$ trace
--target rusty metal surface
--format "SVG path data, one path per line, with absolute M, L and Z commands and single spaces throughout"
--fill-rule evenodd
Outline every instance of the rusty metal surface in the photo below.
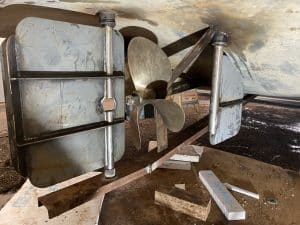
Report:
M 26 14 L 38 14 L 43 17 L 59 17 L 62 21 L 65 17 L 69 20 L 79 20 L 80 14 L 73 13 L 79 18 L 74 18 L 71 12 L 51 9 L 44 9 L 36 6 L 43 6 L 75 11 L 94 15 L 101 8 L 111 9 L 117 12 L 118 29 L 130 26 L 142 27 L 154 33 L 157 37 L 159 46 L 163 47 L 211 25 L 216 25 L 229 34 L 231 38 L 231 42 L 226 51 L 234 65 L 241 71 L 245 93 L 275 96 L 300 97 L 300 81 L 299 77 L 300 71 L 299 32 L 300 6 L 297 1 L 289 0 L 277 0 L 273 1 L 265 0 L 248 1 L 244 0 L 221 0 L 215 1 L 203 0 L 173 1 L 159 0 L 152 2 L 144 0 L 121 1 L 75 0 L 47 1 L 36 0 L 28 2 L 21 0 L 12 0 L 10 1 L 1 1 L 1 7 L 9 6 L 6 13 L 4 8 L 0 12 L 1 21 L 6 21 L 0 25 L 3 34 L 7 34 L 13 25 L 14 15 L 18 18 Z M 184 51 L 170 57 L 173 69 L 184 55 Z M 82 23 L 96 23 L 93 18 L 82 15 Z M 10 4 L 27 3 L 31 5 L 20 6 Z

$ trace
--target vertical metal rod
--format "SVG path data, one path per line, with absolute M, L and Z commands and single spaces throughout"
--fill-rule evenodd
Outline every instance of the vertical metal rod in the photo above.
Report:
M 108 11 L 100 12 L 101 23 L 105 26 L 105 56 L 104 65 L 106 73 L 108 76 L 113 74 L 113 26 L 115 25 L 114 18 L 115 17 L 113 13 Z M 114 159 L 113 133 L 113 127 L 108 125 L 105 129 L 105 172 L 104 170 L 105 177 L 110 178 L 115 176 Z M 113 93 L 112 86 L 113 80 L 110 78 L 106 78 L 104 86 L 104 99 L 113 99 Z M 113 122 L 113 111 L 104 111 L 105 120 L 108 122 Z
M 220 80 L 222 69 L 223 49 L 223 45 L 215 45 L 214 48 L 214 60 L 212 78 L 212 87 L 211 96 L 210 109 L 209 130 L 211 135 L 215 135 L 218 121 L 217 120 L 217 116 L 219 104 L 219 98 L 220 84 Z
M 212 78 L 212 89 L 211 93 L 210 110 L 209 129 L 210 135 L 215 135 L 216 133 L 218 122 L 218 115 L 220 92 L 220 86 L 222 70 L 223 60 L 223 50 L 228 41 L 228 34 L 222 31 L 217 31 L 214 36 L 213 38 L 214 52 L 214 60 Z

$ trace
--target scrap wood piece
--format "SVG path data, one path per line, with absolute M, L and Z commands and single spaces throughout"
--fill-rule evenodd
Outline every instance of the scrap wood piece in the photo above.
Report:
M 159 166 L 159 168 L 166 169 L 185 170 L 191 170 L 191 162 L 187 161 L 180 161 L 172 160 L 168 160 L 163 163 L 163 164 Z
M 200 157 L 198 156 L 200 155 L 195 155 L 179 154 L 175 154 L 169 159 L 175 161 L 191 162 L 199 162 Z
M 155 118 L 156 130 L 157 148 L 157 152 L 160 152 L 168 148 L 168 130 L 163 120 L 161 115 L 160 115 L 156 109 L 155 110 Z
M 45 193 L 49 192 L 61 187 L 61 185 L 59 184 L 45 188 L 40 188 L 34 187 L 28 179 L 17 192 L 6 204 L 0 211 L 0 225 L 6 225 L 10 224 L 17 225 L 31 224 L 48 225 L 55 225 L 59 224 L 64 225 L 74 224 L 83 225 L 89 224 L 94 225 L 97 219 L 97 216 L 101 207 L 103 196 L 99 196 L 86 203 L 55 218 L 49 220 L 48 215 L 47 209 L 43 207 L 38 207 L 36 200 L 39 195 Z
M 157 141 L 149 141 L 148 146 L 148 152 L 149 152 L 157 148 Z
M 211 170 L 201 170 L 203 171 L 199 171 L 199 177 L 202 182 L 209 192 L 222 212 L 228 220 L 244 220 L 246 216 L 245 210 L 242 207 L 221 182 Z
M 185 145 L 187 146 L 183 146 L 180 152 L 182 153 L 179 153 L 175 154 L 169 159 L 172 160 L 182 161 L 191 162 L 199 162 L 200 158 L 202 155 L 204 148 L 203 146 L 189 145 Z
M 256 199 L 259 199 L 259 194 L 254 193 L 244 189 L 238 187 L 227 183 L 224 183 L 225 187 L 230 190 L 233 191 L 243 194 Z
M 204 146 L 192 145 L 187 145 L 190 146 L 199 156 L 200 158 L 202 155 L 204 150 Z
M 193 217 L 199 219 L 205 222 L 209 214 L 211 206 L 211 200 L 209 199 L 205 199 L 187 192 L 183 190 L 176 188 L 170 188 L 162 187 L 155 191 L 155 203 L 159 205 L 165 206 L 173 210 Z
M 195 123 L 192 128 L 188 128 L 182 131 L 182 135 L 186 138 L 184 142 L 175 144 L 159 154 L 153 151 L 145 154 L 133 163 L 132 160 L 122 160 L 116 163 L 116 167 L 117 175 L 116 179 L 112 179 L 106 180 L 100 175 L 93 177 L 45 195 L 38 197 L 39 206 L 43 205 L 48 209 L 48 213 L 50 218 L 57 216 L 98 196 L 101 196 L 124 185 L 125 185 L 150 173 L 159 167 L 162 163 L 170 158 L 174 154 L 181 151 L 182 146 L 191 144 L 199 138 L 207 133 L 208 129 L 207 125 L 208 121 L 208 116 L 205 116 L 194 129 Z M 188 137 L 187 135 L 193 135 Z
M 181 184 L 175 184 L 174 187 L 184 190 L 186 189 L 185 184 L 185 183 Z

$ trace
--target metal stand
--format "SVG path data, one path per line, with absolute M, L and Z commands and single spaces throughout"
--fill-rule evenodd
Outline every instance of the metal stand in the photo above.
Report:
M 115 14 L 110 11 L 103 11 L 99 13 L 101 25 L 105 27 L 105 57 L 104 61 L 105 67 L 105 72 L 109 75 L 113 75 L 113 55 L 112 42 L 113 28 L 115 25 Z M 112 126 L 106 126 L 105 129 L 105 169 L 104 173 L 106 178 L 111 178 L 115 176 L 114 160 L 114 156 L 113 135 Z M 103 110 L 105 113 L 105 120 L 108 122 L 112 122 L 114 117 L 113 112 L 116 107 L 116 103 L 113 97 L 112 84 L 112 79 L 108 77 L 105 81 L 104 90 L 104 97 L 101 102 L 102 104 Z
M 218 120 L 217 122 L 217 117 L 219 105 L 219 95 L 220 89 L 221 71 L 223 60 L 223 53 L 224 45 L 225 47 L 228 40 L 228 38 L 226 33 L 218 31 L 215 35 L 215 36 L 213 40 L 213 44 L 215 48 L 214 53 L 214 60 L 212 78 L 212 87 L 211 96 L 210 109 L 209 130 L 210 134 L 213 135 L 216 133 L 217 126 Z

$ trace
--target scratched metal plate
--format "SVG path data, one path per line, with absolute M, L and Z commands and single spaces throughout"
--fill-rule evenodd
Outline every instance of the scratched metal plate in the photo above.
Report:
M 233 105 L 229 105 L 221 107 L 219 107 L 217 117 L 217 127 L 215 135 L 210 135 L 210 143 L 214 145 L 226 140 L 234 136 L 239 132 L 241 124 L 242 112 L 242 102 Z M 223 56 L 223 60 L 221 77 L 220 84 L 220 93 L 219 100 L 221 105 L 226 103 L 243 99 L 244 95 L 244 89 L 242 81 L 240 72 L 232 64 L 227 56 Z
M 19 171 L 28 176 L 33 184 L 37 186 L 48 186 L 84 173 L 102 168 L 104 164 L 104 128 L 105 124 L 103 111 L 100 106 L 100 102 L 104 95 L 104 76 L 90 76 L 91 72 L 104 72 L 104 48 L 105 32 L 103 28 L 30 17 L 21 21 L 16 28 L 15 39 L 15 48 L 10 50 L 15 54 L 15 60 L 17 74 L 7 74 L 13 84 L 17 84 L 14 96 L 18 95 L 20 101 L 13 97 L 14 112 L 17 119 L 15 123 L 16 130 L 21 130 L 21 136 L 17 134 L 17 150 L 22 157 L 18 157 L 26 171 Z M 114 115 L 116 122 L 113 126 L 114 144 L 114 160 L 118 160 L 123 156 L 125 143 L 124 118 L 124 81 L 123 76 L 114 76 L 113 81 L 113 90 L 117 105 Z M 113 38 L 114 71 L 122 72 L 124 65 L 124 46 L 123 39 L 119 32 L 114 31 Z M 63 74 L 73 73 L 77 75 L 71 77 Z M 51 77 L 58 72 L 58 77 Z

